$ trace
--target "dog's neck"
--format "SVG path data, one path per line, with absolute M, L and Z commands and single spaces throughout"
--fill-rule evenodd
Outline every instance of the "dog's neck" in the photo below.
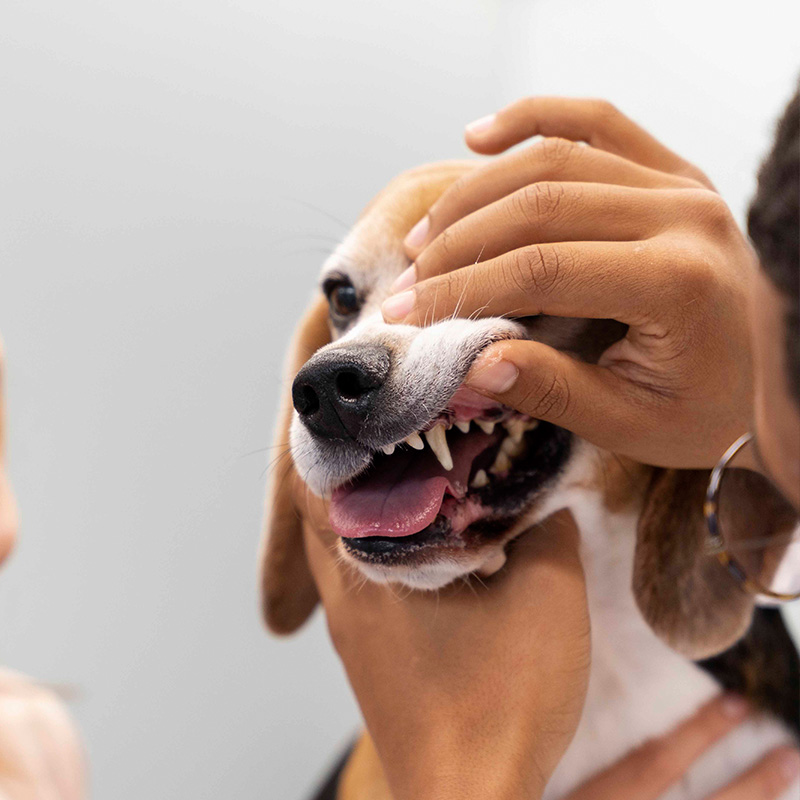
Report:
M 710 675 L 663 643 L 647 624 L 637 606 L 632 587 L 634 555 L 640 507 L 635 501 L 621 508 L 609 508 L 607 491 L 587 479 L 586 458 L 582 469 L 579 464 L 564 476 L 563 487 L 552 502 L 571 510 L 581 534 L 581 549 L 592 621 L 592 662 L 588 693 L 582 719 L 572 743 L 549 784 L 544 800 L 560 799 L 595 773 L 646 741 L 673 728 L 719 692 L 719 687 Z M 788 740 L 787 732 L 777 723 L 750 723 L 720 744 L 710 755 L 696 764 L 684 782 L 664 796 L 670 800 L 707 796 L 718 786 L 718 776 L 725 772 L 727 762 L 740 763 L 744 753 L 763 752 L 764 745 Z

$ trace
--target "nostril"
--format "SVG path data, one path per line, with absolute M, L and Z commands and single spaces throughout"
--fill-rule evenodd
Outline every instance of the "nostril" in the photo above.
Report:
M 312 415 L 318 411 L 320 407 L 320 402 L 318 394 L 313 387 L 308 384 L 304 384 L 295 392 L 294 401 L 295 407 L 299 414 L 306 416 Z
M 345 401 L 356 401 L 373 388 L 365 378 L 367 377 L 360 372 L 353 370 L 340 370 L 335 377 L 335 386 L 338 396 Z

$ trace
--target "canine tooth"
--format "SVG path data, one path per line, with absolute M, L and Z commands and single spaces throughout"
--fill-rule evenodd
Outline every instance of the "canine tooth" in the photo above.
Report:
M 470 429 L 470 421 L 456 421 L 455 426 L 463 433 L 468 433 Z
M 487 474 L 485 470 L 479 469 L 475 474 L 470 484 L 470 488 L 483 488 L 489 484 L 489 479 Z
M 498 474 L 508 472 L 512 466 L 508 455 L 501 449 L 489 471 L 494 474 Z
M 453 461 L 447 443 L 445 431 L 443 425 L 436 425 L 424 434 L 432 450 L 446 471 L 450 471 L 453 467 Z
M 424 449 L 424 443 L 422 439 L 418 433 L 413 433 L 403 440 L 416 450 L 420 450 Z
M 478 425 L 485 434 L 492 434 L 494 430 L 496 422 L 485 420 L 476 420 Z
M 382 447 L 382 451 L 387 455 L 392 455 L 395 450 L 396 445 L 394 444 L 390 444 Z

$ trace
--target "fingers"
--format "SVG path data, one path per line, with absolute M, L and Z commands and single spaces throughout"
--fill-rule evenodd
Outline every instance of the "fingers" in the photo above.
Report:
M 711 796 L 708 800 L 778 800 L 800 775 L 800 755 L 794 748 L 782 747 L 771 752 L 750 769 L 725 788 Z
M 749 712 L 746 702 L 732 695 L 725 695 L 703 706 L 695 715 L 661 738 L 649 742 L 631 753 L 609 769 L 591 779 L 564 800 L 596 800 L 613 797 L 617 800 L 656 800 L 671 786 L 680 780 L 695 761 L 709 748 L 743 721 Z
M 466 140 L 471 149 L 483 154 L 495 154 L 533 136 L 561 137 L 575 141 L 584 141 L 599 149 L 619 155 L 646 167 L 690 177 L 713 189 L 712 184 L 702 172 L 667 148 L 643 129 L 605 100 L 549 97 L 534 97 L 520 100 L 504 108 L 495 115 L 481 119 L 466 127 Z
M 651 190 L 592 183 L 559 183 L 541 182 L 526 186 L 457 221 L 429 244 L 416 260 L 416 280 L 420 281 L 455 269 L 491 259 L 513 250 L 532 244 L 577 241 L 634 241 L 654 236 L 665 227 L 678 200 L 675 192 L 667 191 L 655 198 Z
M 698 183 L 688 178 L 662 172 L 642 166 L 619 156 L 561 138 L 547 138 L 523 150 L 505 155 L 468 172 L 449 187 L 405 240 L 406 251 L 412 259 L 416 258 L 423 248 L 457 220 L 524 187 L 541 182 L 570 182 L 575 181 L 643 188 L 669 188 L 698 187 Z
M 691 289 L 681 274 L 690 271 L 690 262 L 676 263 L 670 272 L 652 267 L 663 255 L 661 242 L 655 240 L 646 242 L 567 242 L 523 247 L 489 260 L 423 281 L 410 289 L 388 298 L 381 307 L 386 321 L 422 325 L 456 316 L 503 316 L 522 317 L 540 314 L 599 319 L 610 318 L 632 325 L 646 325 L 655 313 L 665 312 L 672 296 Z
M 495 344 L 485 350 L 473 366 L 464 382 L 466 386 L 534 418 L 557 424 L 602 447 L 610 447 L 616 443 L 615 453 L 619 451 L 619 443 L 647 424 L 652 415 L 652 400 L 646 390 L 606 368 L 581 362 L 567 354 L 539 342 L 512 340 Z

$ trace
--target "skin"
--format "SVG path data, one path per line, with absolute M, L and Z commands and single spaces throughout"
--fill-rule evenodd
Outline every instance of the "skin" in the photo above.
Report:
M 627 336 L 607 350 L 598 365 L 587 365 L 537 342 L 513 341 L 494 345 L 476 362 L 466 382 L 475 389 L 521 411 L 565 427 L 600 446 L 647 464 L 694 469 L 713 465 L 731 442 L 748 429 L 752 415 L 752 374 L 747 316 L 748 298 L 757 269 L 754 253 L 707 178 L 608 104 L 596 101 L 537 98 L 518 102 L 498 113 L 489 127 L 467 133 L 467 144 L 480 153 L 497 153 L 535 134 L 551 137 L 482 165 L 449 188 L 405 242 L 415 263 L 382 307 L 387 321 L 414 323 L 457 315 L 553 315 L 618 319 L 630 326 Z
M 490 586 L 463 583 L 435 592 L 398 592 L 396 587 L 367 583 L 334 556 L 335 540 L 323 520 L 306 526 L 306 549 L 324 607 L 332 640 L 344 663 L 395 799 L 497 798 L 538 797 L 573 736 L 585 698 L 590 658 L 590 631 L 584 576 L 578 553 L 578 534 L 570 515 L 562 514 L 517 542 L 510 555 L 511 567 L 492 579 Z

